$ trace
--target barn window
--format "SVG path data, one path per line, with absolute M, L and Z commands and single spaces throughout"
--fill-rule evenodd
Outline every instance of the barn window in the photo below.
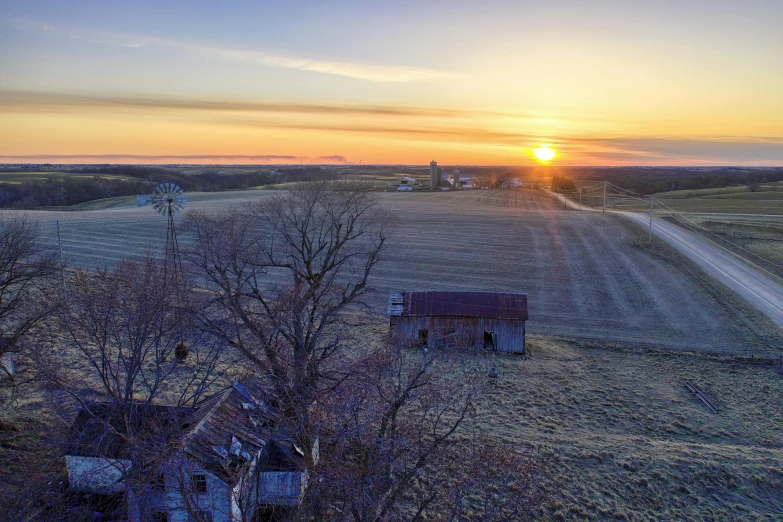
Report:
M 428 335 L 428 329 L 420 329 L 418 333 L 418 344 L 421 346 L 425 346 L 427 345 Z
M 494 332 L 490 331 L 484 331 L 484 347 L 490 349 L 494 349 Z
M 191 478 L 193 490 L 198 493 L 207 493 L 207 483 L 205 474 L 194 474 Z

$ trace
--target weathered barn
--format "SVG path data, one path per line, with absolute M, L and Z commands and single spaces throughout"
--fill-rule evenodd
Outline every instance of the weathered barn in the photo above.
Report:
M 402 292 L 391 292 L 389 301 L 390 330 L 397 338 L 431 348 L 440 347 L 459 347 L 493 349 L 504 352 L 525 353 L 525 322 L 528 318 L 526 293 L 422 291 Z

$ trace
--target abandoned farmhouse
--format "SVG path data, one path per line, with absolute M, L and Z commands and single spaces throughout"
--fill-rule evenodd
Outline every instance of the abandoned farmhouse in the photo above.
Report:
M 260 518 L 263 513 L 298 505 L 307 486 L 308 475 L 302 451 L 295 445 L 278 411 L 260 388 L 234 384 L 201 401 L 193 408 L 139 404 L 124 412 L 111 403 L 93 403 L 81 409 L 73 424 L 70 446 L 66 451 L 67 482 L 82 508 L 89 507 L 96 519 L 165 522 L 195 521 L 227 522 Z M 142 462 L 130 460 L 140 447 L 155 448 Z M 131 427 L 131 436 L 119 434 L 127 431 L 128 423 Z M 317 441 L 313 451 L 314 457 L 318 452 Z
M 515 353 L 525 353 L 525 322 L 528 317 L 526 293 L 430 291 L 391 292 L 389 299 L 390 332 L 404 342 L 417 343 L 428 348 L 443 347 L 456 347 L 479 348 Z

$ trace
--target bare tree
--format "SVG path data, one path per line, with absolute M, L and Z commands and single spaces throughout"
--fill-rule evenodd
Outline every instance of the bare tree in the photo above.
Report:
M 352 368 L 355 376 L 344 384 L 330 405 L 330 418 L 324 422 L 332 429 L 324 455 L 325 463 L 321 472 L 321 481 L 310 491 L 309 506 L 316 512 L 329 513 L 326 518 L 373 522 L 384 520 L 408 520 L 420 518 L 440 496 L 447 496 L 446 481 L 432 465 L 445 457 L 454 445 L 458 429 L 473 412 L 475 400 L 482 387 L 471 369 L 448 377 L 436 368 L 439 353 L 408 349 L 399 343 L 392 342 L 379 348 Z
M 296 420 L 298 440 L 311 470 L 315 463 L 313 447 L 317 431 L 311 408 L 315 401 L 344 378 L 344 372 L 333 360 L 351 334 L 349 311 L 361 302 L 372 270 L 379 261 L 386 239 L 384 232 L 385 217 L 378 207 L 375 196 L 366 185 L 347 182 L 314 182 L 299 185 L 284 193 L 262 198 L 237 210 L 217 214 L 191 213 L 186 217 L 186 229 L 196 237 L 188 258 L 205 280 L 213 298 L 202 314 L 202 326 L 214 335 L 236 346 L 262 378 L 274 388 L 285 410 Z
M 57 272 L 57 265 L 54 253 L 40 245 L 38 226 L 23 216 L 10 216 L 5 215 L 0 218 L 0 382 L 13 383 L 13 356 L 23 350 L 24 342 L 37 327 L 54 312 L 59 301 L 57 292 L 51 290 L 53 277 Z
M 86 363 L 87 389 L 126 409 L 140 403 L 149 404 L 163 398 L 168 404 L 178 406 L 195 403 L 217 376 L 217 367 L 222 351 L 219 345 L 197 334 L 191 326 L 189 312 L 191 293 L 182 289 L 178 292 L 171 286 L 182 282 L 164 278 L 165 267 L 150 255 L 140 260 L 122 259 L 115 269 L 99 269 L 94 272 L 78 271 L 68 294 L 68 303 L 59 315 L 61 328 L 67 333 L 68 344 L 76 350 L 79 363 Z M 73 393 L 70 382 L 59 380 L 59 373 L 50 374 L 67 392 Z M 80 402 L 86 402 L 75 393 Z M 65 361 L 62 367 L 70 365 Z

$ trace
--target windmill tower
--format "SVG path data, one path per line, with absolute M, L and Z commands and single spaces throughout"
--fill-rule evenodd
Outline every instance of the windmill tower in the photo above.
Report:
M 149 202 L 157 212 L 167 218 L 167 233 L 164 260 L 164 285 L 168 283 L 169 270 L 178 293 L 180 282 L 184 283 L 184 273 L 182 269 L 178 242 L 176 232 L 174 216 L 184 208 L 186 201 L 185 193 L 177 184 L 165 182 L 157 186 L 151 196 L 137 196 L 137 206 L 146 206 Z
M 167 219 L 167 232 L 164 256 L 164 271 L 163 284 L 165 289 L 169 285 L 173 285 L 177 302 L 177 318 L 180 329 L 180 337 L 182 337 L 182 323 L 180 313 L 182 303 L 181 294 L 184 290 L 185 282 L 175 225 L 174 216 L 184 208 L 186 201 L 185 193 L 178 185 L 164 181 L 153 190 L 152 195 L 146 196 L 141 195 L 137 196 L 137 207 L 145 206 L 150 203 L 156 211 Z M 187 347 L 183 340 L 176 347 L 177 357 L 184 359 L 187 355 Z

